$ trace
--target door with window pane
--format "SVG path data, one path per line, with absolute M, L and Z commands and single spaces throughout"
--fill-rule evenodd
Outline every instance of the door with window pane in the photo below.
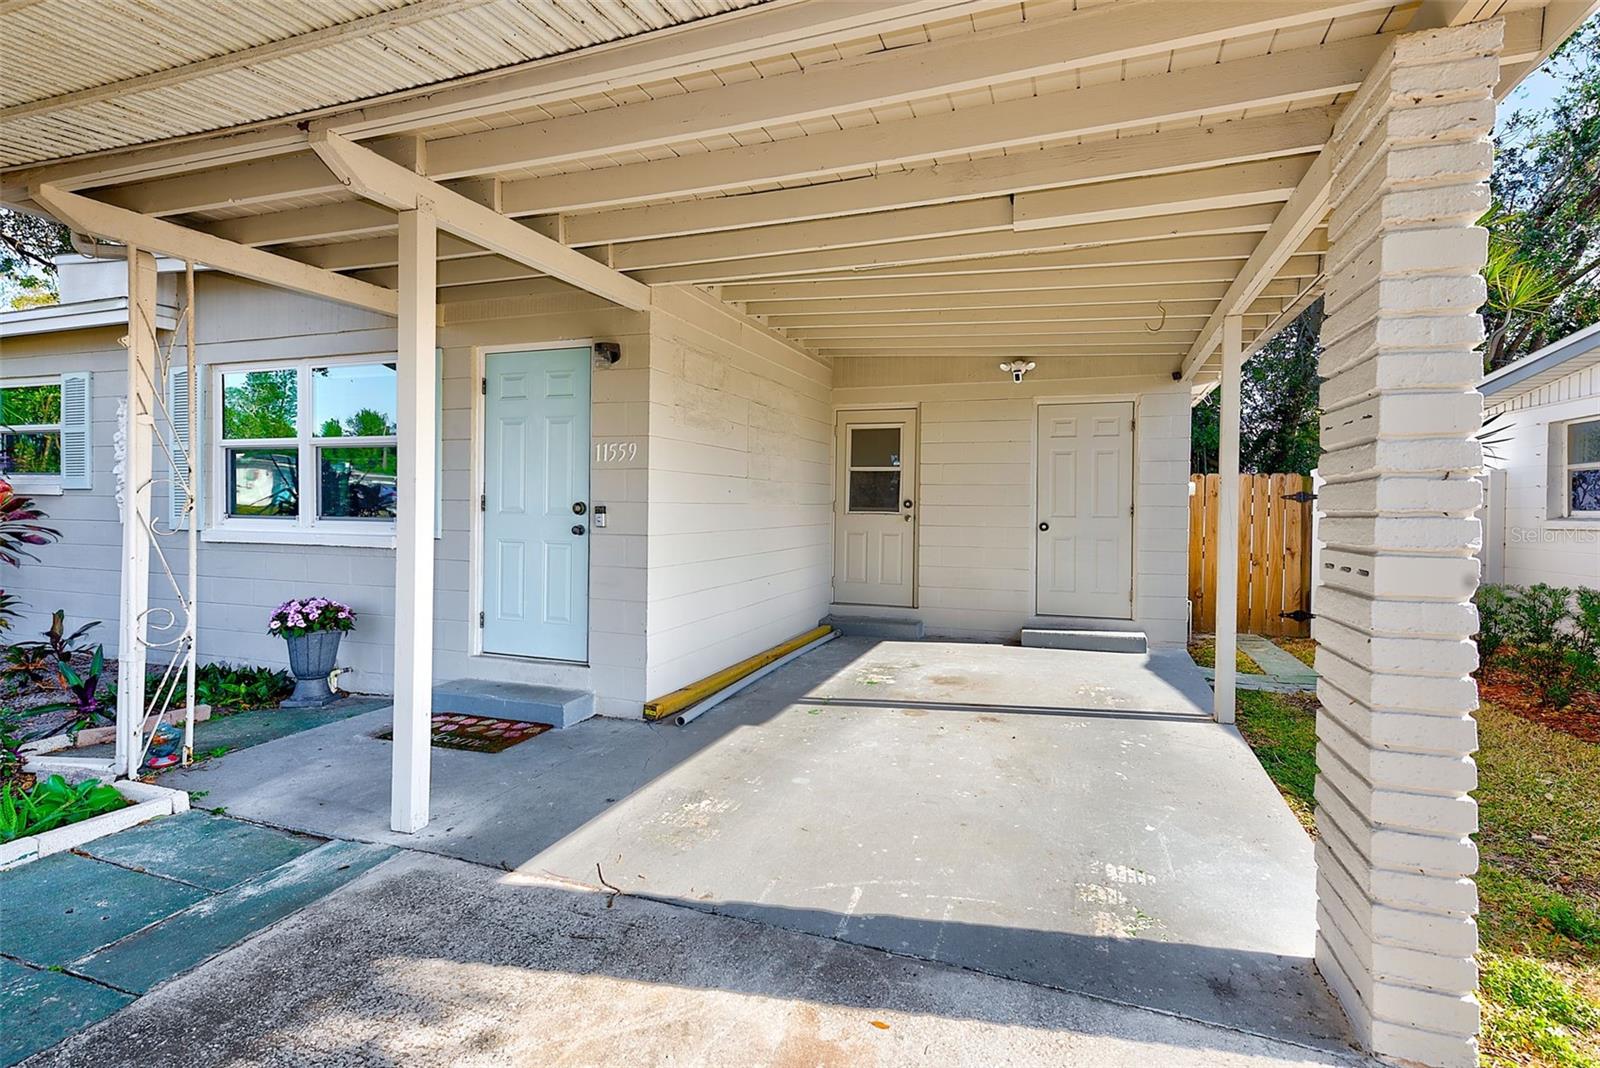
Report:
M 908 409 L 841 412 L 838 418 L 834 601 L 841 604 L 911 607 L 915 602 L 914 562 L 916 538 L 916 411 Z

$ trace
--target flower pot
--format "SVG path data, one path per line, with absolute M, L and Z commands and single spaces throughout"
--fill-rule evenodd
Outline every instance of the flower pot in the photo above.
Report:
M 294 692 L 279 706 L 286 708 L 320 707 L 337 699 L 327 682 L 335 666 L 342 631 L 327 630 L 286 637 L 291 671 L 296 680 Z

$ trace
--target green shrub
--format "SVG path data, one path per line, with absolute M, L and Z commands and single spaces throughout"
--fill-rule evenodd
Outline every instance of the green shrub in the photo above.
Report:
M 1484 664 L 1500 657 L 1538 689 L 1544 703 L 1560 709 L 1569 704 L 1577 693 L 1600 690 L 1600 591 L 1536 585 L 1525 587 L 1482 586 L 1475 597 L 1480 619 L 1478 646 Z
M 1511 625 L 1510 610 L 1512 595 L 1510 588 L 1497 585 L 1486 584 L 1479 587 L 1474 599 L 1479 615 L 1479 628 L 1477 643 L 1482 662 L 1486 664 L 1497 654 L 1506 643 Z

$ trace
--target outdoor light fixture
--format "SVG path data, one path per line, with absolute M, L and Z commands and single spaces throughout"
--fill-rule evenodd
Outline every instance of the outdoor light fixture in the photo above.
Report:
M 1002 363 L 998 366 L 1004 372 L 1008 372 L 1015 383 L 1020 384 L 1023 380 L 1024 375 L 1036 367 L 1036 362 L 1012 362 Z

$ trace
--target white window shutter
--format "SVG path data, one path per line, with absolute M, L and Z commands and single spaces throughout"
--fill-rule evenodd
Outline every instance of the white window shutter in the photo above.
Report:
M 92 489 L 92 413 L 91 374 L 87 372 L 71 372 L 61 375 L 61 485 L 63 489 Z
M 168 416 L 172 425 L 172 435 L 169 445 L 171 455 L 168 529 L 175 531 L 188 528 L 187 508 L 191 494 L 184 491 L 180 469 L 188 451 L 193 449 L 194 484 L 192 488 L 197 508 L 202 484 L 201 471 L 203 449 L 193 443 L 202 439 L 203 435 L 197 436 L 190 424 L 190 397 L 191 383 L 187 367 L 173 367 L 169 374 L 167 389 Z M 196 419 L 198 424 L 204 426 L 199 414 L 200 395 L 197 390 L 195 397 Z
M 443 536 L 443 438 L 444 350 L 438 347 L 435 354 L 436 359 L 435 452 L 435 502 L 434 535 L 436 539 Z

